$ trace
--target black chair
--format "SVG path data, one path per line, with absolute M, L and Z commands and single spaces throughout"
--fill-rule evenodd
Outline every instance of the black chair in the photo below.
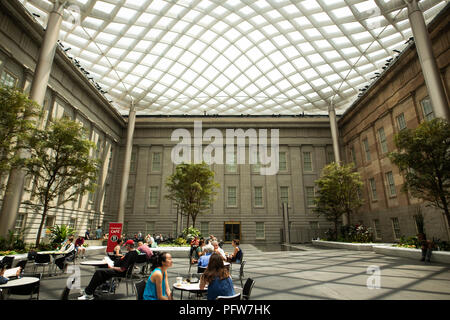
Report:
M 25 274 L 22 276 L 27 277 L 35 277 L 40 278 L 38 282 L 27 285 L 16 287 L 11 287 L 8 291 L 8 299 L 9 297 L 9 300 L 11 295 L 18 296 L 29 296 L 29 300 L 34 300 L 33 296 L 36 295 L 35 299 L 39 301 L 39 296 L 40 282 L 42 278 L 42 274 L 31 274 L 29 275 Z
M 36 269 L 39 267 L 43 267 L 42 273 L 44 273 L 45 267 L 50 265 L 51 258 L 49 254 L 37 254 L 34 261 L 34 267 L 33 272 L 36 273 Z
M 14 256 L 5 256 L 1 261 L 3 265 L 4 265 L 6 269 L 8 269 L 12 268 L 13 263 L 15 258 Z
M 143 295 L 146 285 L 146 281 L 144 280 L 142 280 L 138 282 L 133 282 L 135 292 L 136 296 L 136 300 L 143 300 Z
M 206 267 L 198 267 L 197 269 L 197 273 L 204 273 L 204 271 L 208 268 Z
M 147 254 L 143 253 L 144 254 L 139 254 L 136 260 L 135 264 L 137 267 L 141 267 L 141 273 L 142 275 L 145 274 L 146 269 L 148 262 Z
M 244 271 L 244 267 L 246 263 L 245 259 L 244 261 L 241 262 L 240 267 L 239 273 L 238 277 L 241 283 L 241 287 L 243 287 Z M 237 277 L 232 276 L 232 278 L 236 278 Z
M 23 273 L 27 264 L 28 260 L 22 260 L 18 262 L 16 267 L 21 267 L 22 271 L 22 273 Z
M 216 300 L 241 300 L 241 293 L 237 293 L 237 294 L 230 296 L 218 296 L 217 295 Z
M 133 283 L 133 272 L 135 264 L 131 263 L 128 267 L 128 268 L 124 274 L 124 275 L 119 276 L 115 276 L 112 280 L 111 278 L 111 283 L 110 292 L 114 292 L 115 294 L 115 291 L 118 286 L 118 285 L 122 280 L 126 282 L 127 297 L 129 293 L 128 288 L 128 284 L 129 282 Z M 134 287 L 132 284 L 132 292 L 134 292 Z
M 255 283 L 254 279 L 248 278 L 243 288 L 242 293 L 242 299 L 245 300 L 250 300 L 251 292 L 253 287 Z

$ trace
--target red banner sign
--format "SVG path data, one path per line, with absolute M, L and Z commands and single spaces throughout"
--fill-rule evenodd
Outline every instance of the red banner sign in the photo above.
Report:
M 108 239 L 107 248 L 106 252 L 113 252 L 118 240 L 120 239 L 122 232 L 122 223 L 109 223 L 109 228 Z

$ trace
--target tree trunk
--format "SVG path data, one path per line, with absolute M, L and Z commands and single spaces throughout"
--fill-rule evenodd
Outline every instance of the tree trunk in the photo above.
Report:
M 196 215 L 193 214 L 192 217 L 192 225 L 195 229 Z
M 41 235 L 43 227 L 46 217 L 48 210 L 48 204 L 46 203 L 45 202 L 43 210 L 42 217 L 39 228 L 37 235 L 36 241 L 35 245 L 37 249 L 38 245 L 39 247 Z
M 334 224 L 335 233 L 334 237 L 335 239 L 333 240 L 337 240 L 338 236 L 338 219 L 335 219 Z
M 186 228 L 189 228 L 189 222 L 190 214 L 187 214 L 187 223 Z

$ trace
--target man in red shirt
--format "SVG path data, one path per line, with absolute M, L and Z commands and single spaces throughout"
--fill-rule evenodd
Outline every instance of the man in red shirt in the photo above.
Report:
M 85 257 L 85 248 L 83 246 L 85 240 L 84 239 L 80 234 L 75 242 L 75 247 L 76 253 L 79 257 L 81 253 L 81 258 L 84 259 Z

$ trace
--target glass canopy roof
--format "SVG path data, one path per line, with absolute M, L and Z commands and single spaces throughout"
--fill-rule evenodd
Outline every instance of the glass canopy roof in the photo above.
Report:
M 404 0 L 257 0 L 72 0 L 65 11 L 60 38 L 60 46 L 93 84 L 108 98 L 121 114 L 128 114 L 132 98 L 135 103 L 138 115 L 260 115 L 327 114 L 328 106 L 333 102 L 338 114 L 343 113 L 395 60 L 411 42 L 412 34 Z M 47 17 L 53 2 L 45 0 L 19 0 L 44 27 L 47 23 Z M 448 1 L 424 0 L 419 3 L 427 24 L 443 9 Z

